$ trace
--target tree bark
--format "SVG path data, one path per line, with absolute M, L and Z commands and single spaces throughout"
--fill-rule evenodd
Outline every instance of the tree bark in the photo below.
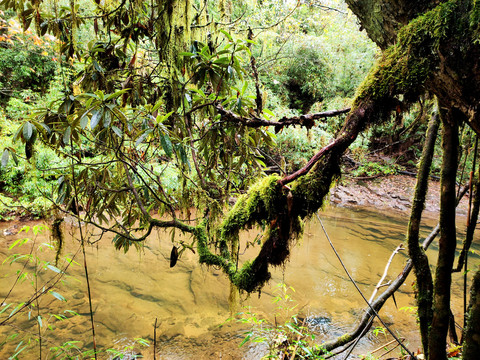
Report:
M 412 260 L 416 277 L 417 295 L 418 314 L 422 344 L 426 357 L 428 357 L 428 340 L 429 328 L 432 319 L 433 283 L 432 277 L 427 256 L 419 243 L 419 236 L 420 224 L 428 186 L 428 179 L 433 157 L 434 149 L 439 126 L 438 114 L 435 113 L 430 120 L 428 131 L 424 146 L 418 174 L 407 235 L 408 249 L 409 255 Z
M 463 360 L 474 360 L 478 359 L 480 352 L 480 270 L 475 273 L 471 290 L 471 296 L 468 313 L 467 325 L 465 331 L 465 338 L 463 350 Z
M 458 128 L 456 120 L 457 112 L 453 109 L 446 110 L 440 105 L 440 111 L 443 128 L 443 139 L 442 143 L 443 157 L 441 179 L 440 218 L 440 228 L 439 251 L 434 284 L 434 299 L 433 314 L 428 341 L 428 349 L 429 359 L 433 359 L 438 360 L 447 359 L 446 350 L 448 329 L 450 312 L 451 282 L 451 276 L 455 255 L 456 239 L 455 216 L 455 203 L 456 199 L 455 194 L 457 165 L 458 157 Z

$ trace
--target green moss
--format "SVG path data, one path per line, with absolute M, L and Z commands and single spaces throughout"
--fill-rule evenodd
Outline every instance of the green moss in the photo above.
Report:
M 421 92 L 426 80 L 434 71 L 439 62 L 439 55 L 438 50 L 442 41 L 452 36 L 452 32 L 462 27 L 457 23 L 463 21 L 457 14 L 460 2 L 453 0 L 441 4 L 432 10 L 416 18 L 398 32 L 397 43 L 386 50 L 379 62 L 359 88 L 356 98 L 356 105 L 366 99 L 377 100 L 401 93 L 409 95 L 415 95 Z
M 220 227 L 221 238 L 225 239 L 229 239 L 233 236 L 238 236 L 238 232 L 243 229 L 251 227 L 256 224 L 260 225 L 266 221 L 273 219 L 278 211 L 277 206 L 280 200 L 282 194 L 277 183 L 280 178 L 278 175 L 272 175 L 263 179 L 252 186 L 248 193 L 241 196 L 237 201 L 235 205 L 229 212 Z
M 331 161 L 327 158 L 322 158 L 315 166 L 312 171 L 295 182 L 296 183 L 292 186 L 292 190 L 297 215 L 303 218 L 307 216 L 311 216 L 323 206 L 326 195 L 328 194 L 334 180 L 338 178 L 340 174 L 340 169 L 337 161 Z

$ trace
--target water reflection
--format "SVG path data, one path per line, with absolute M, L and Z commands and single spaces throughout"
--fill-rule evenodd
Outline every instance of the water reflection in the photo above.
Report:
M 160 359 L 258 359 L 266 348 L 250 344 L 238 349 L 244 327 L 234 322 L 224 322 L 230 316 L 228 303 L 229 287 L 228 282 L 220 270 L 198 265 L 196 254 L 185 252 L 174 268 L 170 268 L 168 259 L 172 247 L 169 233 L 159 232 L 150 237 L 141 253 L 131 249 L 127 254 L 114 250 L 110 238 L 106 235 L 94 246 L 88 248 L 87 254 L 98 345 L 103 348 L 126 348 L 137 338 L 149 339 L 153 344 L 153 324 L 157 318 L 157 347 L 160 351 Z M 250 306 L 261 316 L 273 321 L 275 286 L 282 281 L 295 289 L 293 296 L 300 312 L 317 332 L 319 341 L 341 335 L 353 326 L 365 307 L 364 301 L 350 282 L 334 255 L 317 220 L 313 219 L 306 225 L 304 238 L 293 250 L 286 266 L 273 269 L 271 282 L 262 291 L 261 296 L 243 297 L 241 306 Z M 368 298 L 383 273 L 385 265 L 392 252 L 405 238 L 407 219 L 404 215 L 388 216 L 370 211 L 329 208 L 320 214 L 331 239 L 351 274 Z M 71 267 L 58 290 L 69 302 L 61 302 L 49 294 L 41 298 L 39 305 L 45 320 L 49 313 L 62 313 L 69 308 L 81 314 L 64 321 L 48 320 L 55 330 L 43 330 L 46 341 L 44 355 L 49 347 L 67 341 L 80 340 L 82 349 L 91 345 L 85 278 L 81 257 L 77 255 L 76 260 L 79 264 Z M 391 299 L 380 312 L 386 322 L 415 349 L 420 345 L 413 316 L 409 312 L 398 309 L 414 306 L 411 276 L 396 296 L 397 308 Z M 15 271 L 22 268 L 20 260 L 11 267 L 3 264 L 0 297 L 5 297 L 16 278 Z M 454 314 L 459 319 L 462 274 L 454 274 Z M 26 299 L 33 290 L 28 281 L 14 288 L 10 299 Z M 0 237 L 0 255 L 4 260 L 9 254 L 8 246 L 25 234 Z M 358 347 L 357 353 L 365 352 L 374 347 L 374 343 L 385 343 L 387 338 L 368 336 Z M 395 258 L 389 271 L 391 280 L 402 270 L 407 256 L 401 252 Z M 64 255 L 77 253 L 80 244 L 74 239 L 76 228 L 71 228 Z M 27 318 L 19 316 L 15 326 L 35 331 Z M 470 262 L 472 268 L 479 264 L 479 246 L 477 241 Z M 426 235 L 435 224 L 434 220 L 427 220 L 421 234 Z M 2 327 L 2 335 L 6 336 L 16 331 L 13 327 Z M 12 349 L 5 345 L 0 351 L 0 358 L 4 358 Z M 48 241 L 48 234 L 43 234 L 36 239 L 37 244 Z M 247 249 L 241 261 L 254 254 L 257 249 Z M 257 232 L 244 233 L 244 239 L 253 240 Z M 38 353 L 33 352 L 21 359 L 38 359 Z M 151 350 L 141 350 L 146 359 L 153 358 Z M 53 260 L 53 254 L 44 253 L 40 256 L 46 260 Z M 433 262 L 435 253 L 428 255 Z M 34 264 L 27 267 L 32 271 Z

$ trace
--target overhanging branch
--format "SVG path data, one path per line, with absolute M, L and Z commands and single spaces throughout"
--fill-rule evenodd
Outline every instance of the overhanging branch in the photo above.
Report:
M 297 125 L 303 127 L 310 128 L 314 126 L 316 120 L 332 117 L 348 113 L 351 108 L 346 108 L 338 110 L 332 110 L 323 112 L 290 117 L 284 117 L 277 121 L 272 121 L 261 118 L 257 116 L 245 117 L 236 114 L 231 111 L 226 109 L 220 104 L 216 104 L 215 107 L 220 114 L 223 120 L 234 123 L 241 124 L 248 127 L 255 128 L 274 126 L 276 132 L 280 131 L 283 127 L 293 126 Z

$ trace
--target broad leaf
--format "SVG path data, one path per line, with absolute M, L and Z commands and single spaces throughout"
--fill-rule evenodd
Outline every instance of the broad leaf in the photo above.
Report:
M 103 108 L 99 108 L 95 110 L 94 109 L 90 124 L 92 130 L 97 126 L 102 118 L 103 114 Z
M 161 145 L 163 149 L 168 157 L 171 157 L 173 153 L 173 145 L 168 134 L 169 133 L 162 133 L 161 131 L 160 135 L 160 139 Z
M 24 140 L 28 142 L 32 137 L 33 133 L 33 126 L 30 122 L 26 122 L 23 126 L 23 136 Z

